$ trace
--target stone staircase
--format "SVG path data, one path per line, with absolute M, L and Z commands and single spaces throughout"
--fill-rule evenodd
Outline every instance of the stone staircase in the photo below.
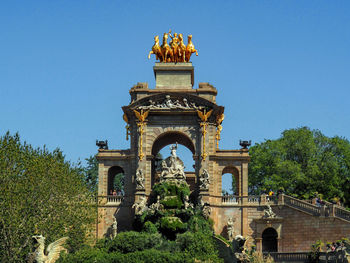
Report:
M 314 216 L 333 217 L 341 219 L 345 221 L 350 222 L 350 211 L 346 210 L 346 209 L 328 202 L 324 203 L 326 204 L 322 206 L 317 206 L 315 205 L 310 202 L 302 200 L 286 195 L 282 194 L 278 201 L 278 204 L 283 204 L 296 209 L 307 213 Z

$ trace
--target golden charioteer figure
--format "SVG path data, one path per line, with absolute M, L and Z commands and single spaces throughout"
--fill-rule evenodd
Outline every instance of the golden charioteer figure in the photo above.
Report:
M 188 42 L 187 47 L 184 43 L 183 36 L 180 32 L 180 34 L 174 33 L 174 35 L 171 34 L 171 30 L 169 30 L 169 33 L 163 33 L 163 42 L 161 46 L 159 42 L 159 37 L 158 35 L 153 38 L 155 42 L 151 50 L 148 55 L 148 59 L 150 59 L 151 54 L 154 54 L 157 60 L 164 63 L 171 62 L 189 62 L 192 53 L 196 53 L 196 56 L 198 56 L 198 52 L 195 48 L 192 42 L 192 35 L 188 35 Z M 169 44 L 167 42 L 170 35 L 171 40 Z

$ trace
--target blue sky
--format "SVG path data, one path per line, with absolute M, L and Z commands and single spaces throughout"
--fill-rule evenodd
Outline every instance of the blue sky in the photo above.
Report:
M 220 145 L 222 149 L 235 149 L 239 147 L 239 139 L 250 139 L 253 143 L 278 138 L 283 130 L 303 126 L 321 130 L 327 136 L 337 135 L 350 138 L 350 109 L 349 105 L 350 63 L 350 1 L 342 1 L 165 1 L 14 1 L 1 1 L 0 13 L 0 135 L 9 130 L 13 133 L 18 131 L 22 139 L 36 146 L 47 145 L 49 149 L 60 148 L 71 161 L 76 162 L 96 153 L 95 139 L 108 139 L 111 149 L 128 149 L 121 107 L 130 103 L 129 89 L 138 82 L 148 82 L 151 88 L 155 85 L 153 71 L 154 58 L 148 60 L 147 55 L 153 44 L 153 37 L 169 31 L 192 35 L 200 56 L 191 58 L 195 69 L 195 88 L 201 82 L 209 82 L 218 89 L 217 103 L 225 107 L 225 117 Z

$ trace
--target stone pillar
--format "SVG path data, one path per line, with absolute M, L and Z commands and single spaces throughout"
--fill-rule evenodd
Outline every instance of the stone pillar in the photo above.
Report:
M 241 173 L 242 180 L 241 181 L 242 195 L 244 196 L 248 196 L 248 162 L 242 162 L 241 169 L 242 170 Z
M 242 196 L 243 196 L 242 200 L 242 204 L 241 223 L 242 224 L 241 227 L 242 236 L 246 237 L 248 234 L 248 209 L 246 206 L 248 202 L 248 199 L 246 198 L 248 195 L 248 163 L 246 162 L 242 162 L 241 167 L 241 189 L 240 191 Z
M 108 179 L 108 172 L 106 175 L 105 171 L 104 164 L 105 163 L 99 162 L 98 167 L 98 177 L 100 183 L 98 185 L 98 194 L 102 196 L 104 195 L 108 195 L 107 191 Z
M 258 237 L 260 238 L 255 238 L 256 244 L 256 251 L 262 253 L 262 238 Z
M 191 62 L 183 63 L 158 63 L 160 62 L 154 64 L 156 65 L 153 67 L 156 81 L 156 89 L 192 89 L 194 82 L 194 68 Z

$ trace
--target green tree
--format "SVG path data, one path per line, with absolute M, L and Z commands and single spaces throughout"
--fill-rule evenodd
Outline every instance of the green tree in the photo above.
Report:
M 251 161 L 249 167 L 249 180 L 250 192 L 253 194 L 259 194 L 263 191 L 283 189 L 285 193 L 299 198 L 308 199 L 314 197 L 315 193 L 322 194 L 323 198 L 330 200 L 335 197 L 340 198 L 346 205 L 350 205 L 350 144 L 348 140 L 337 136 L 330 138 L 325 136 L 318 130 L 311 130 L 307 127 L 285 130 L 280 138 L 273 140 L 267 140 L 250 148 Z
M 51 152 L 44 147 L 35 149 L 31 145 L 21 142 L 18 134 L 11 136 L 8 131 L 0 140 L 0 262 L 25 262 L 25 258 L 32 249 L 32 235 L 41 234 L 46 237 L 46 245 L 53 241 L 64 236 L 70 236 L 69 242 L 70 250 L 78 249 L 82 245 L 93 225 L 96 215 L 94 203 L 84 181 L 84 176 L 81 168 L 66 161 L 61 151 L 57 149 Z
M 88 158 L 84 159 L 87 161 L 87 164 L 85 168 L 84 169 L 85 180 L 88 187 L 91 191 L 95 193 L 97 192 L 98 182 L 98 162 L 96 156 L 97 155 L 93 155 Z

